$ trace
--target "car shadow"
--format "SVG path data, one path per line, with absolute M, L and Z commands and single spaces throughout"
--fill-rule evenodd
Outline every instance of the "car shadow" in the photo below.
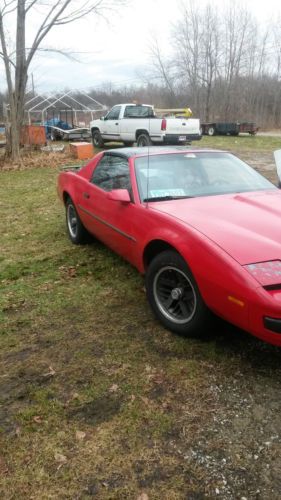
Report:
M 219 350 L 227 356 L 237 356 L 249 364 L 254 369 L 261 371 L 267 370 L 272 372 L 272 371 L 281 369 L 281 348 L 267 343 L 253 336 L 247 332 L 221 319 L 216 319 L 216 329 L 208 339 L 205 339 L 205 342 L 214 342 L 217 350 Z

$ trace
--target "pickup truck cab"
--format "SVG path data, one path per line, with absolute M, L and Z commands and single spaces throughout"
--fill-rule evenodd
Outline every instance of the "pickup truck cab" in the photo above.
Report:
M 136 142 L 138 146 L 147 146 L 151 144 L 184 144 L 193 140 L 201 140 L 200 125 L 200 120 L 192 118 L 177 118 L 173 117 L 161 118 L 157 118 L 152 105 L 128 103 L 116 105 L 103 117 L 90 123 L 91 134 L 94 147 L 103 147 L 104 143 L 113 141 L 122 142 L 127 146 L 131 146 Z

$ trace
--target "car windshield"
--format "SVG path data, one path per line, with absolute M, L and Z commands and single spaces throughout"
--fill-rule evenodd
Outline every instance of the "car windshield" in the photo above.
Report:
M 141 201 L 162 201 L 173 199 L 206 196 L 270 189 L 277 189 L 274 185 L 245 163 L 230 153 L 210 152 L 186 152 L 178 154 L 173 153 L 147 156 L 136 158 L 135 163 L 136 175 Z

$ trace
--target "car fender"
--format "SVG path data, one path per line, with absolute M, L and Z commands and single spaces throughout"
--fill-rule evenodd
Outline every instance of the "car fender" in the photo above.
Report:
M 143 247 L 142 258 L 144 259 L 146 249 L 155 241 L 160 241 L 172 248 L 181 255 L 190 269 L 195 279 L 203 299 L 209 308 L 222 316 L 221 311 L 224 310 L 224 318 L 230 321 L 234 313 L 238 318 L 237 323 L 243 328 L 247 328 L 249 319 L 249 314 L 248 305 L 251 298 L 248 290 L 258 289 L 258 284 L 245 270 L 241 265 L 237 262 L 214 242 L 194 228 L 186 227 L 179 228 L 159 229 L 150 233 Z M 143 270 L 145 273 L 145 263 L 143 259 Z

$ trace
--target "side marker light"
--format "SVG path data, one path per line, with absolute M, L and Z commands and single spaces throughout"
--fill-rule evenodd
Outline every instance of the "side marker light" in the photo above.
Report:
M 229 294 L 228 299 L 231 303 L 232 302 L 241 307 L 244 307 L 245 305 L 246 304 L 242 301 L 238 299 L 237 298 L 230 295 Z

